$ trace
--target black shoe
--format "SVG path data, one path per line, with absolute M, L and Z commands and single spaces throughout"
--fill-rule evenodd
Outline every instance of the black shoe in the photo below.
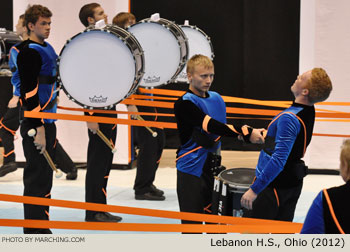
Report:
M 156 186 L 152 184 L 150 187 L 151 191 L 154 195 L 161 196 L 165 195 L 164 194 L 164 191 L 160 190 L 161 189 L 156 188 Z
M 119 222 L 123 219 L 121 217 L 112 215 L 112 214 L 104 212 L 99 212 L 94 215 L 93 218 L 85 218 L 85 221 L 90 222 Z
M 0 177 L 2 177 L 9 173 L 17 170 L 17 164 L 14 162 L 10 162 L 6 164 L 4 164 L 4 165 L 0 167 Z
M 71 172 L 68 172 L 66 176 L 66 180 L 76 180 L 78 175 L 78 172 L 76 167 L 74 166 Z
M 49 229 L 36 229 L 28 228 L 24 228 L 24 234 L 52 234 L 52 231 Z
M 165 200 L 165 196 L 160 196 L 152 192 L 146 192 L 148 193 L 137 195 L 139 194 L 135 194 L 135 199 L 138 200 L 146 200 L 161 201 Z

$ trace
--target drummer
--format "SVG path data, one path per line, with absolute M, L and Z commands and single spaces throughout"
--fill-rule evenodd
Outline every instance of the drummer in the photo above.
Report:
M 133 131 L 135 134 L 136 143 L 139 149 L 137 160 L 137 167 L 136 176 L 134 184 L 135 198 L 137 200 L 148 200 L 161 201 L 165 200 L 164 191 L 160 190 L 153 184 L 160 161 L 160 160 L 165 143 L 165 134 L 163 129 L 159 128 L 152 128 L 152 130 L 158 134 L 155 138 L 145 127 L 133 127 Z M 135 24 L 136 20 L 135 16 L 131 13 L 127 12 L 119 12 L 113 19 L 113 24 L 114 24 L 125 29 L 131 25 Z M 133 112 L 142 112 L 157 113 L 157 109 L 152 107 L 142 106 L 128 105 L 128 111 Z M 150 121 L 157 121 L 157 116 L 143 116 L 144 119 Z
M 45 112 L 56 113 L 57 107 L 55 102 L 56 94 L 52 93 L 56 86 L 55 80 L 57 55 L 51 45 L 45 41 L 50 34 L 51 20 L 52 13 L 48 8 L 40 5 L 32 5 L 25 11 L 25 21 L 28 32 L 29 39 L 21 43 L 18 47 L 20 51 L 17 58 L 17 63 L 21 86 L 20 91 L 20 96 L 23 97 L 23 109 L 27 111 L 36 111 L 40 110 Z M 50 193 L 52 186 L 52 181 L 53 173 L 47 162 L 42 154 L 46 149 L 50 156 L 54 155 L 53 147 L 56 137 L 56 131 L 55 120 L 48 119 L 24 118 L 21 124 L 21 132 L 23 149 L 26 160 L 26 165 L 23 172 L 24 192 L 24 196 L 29 196 L 46 198 L 50 198 Z M 45 220 L 49 220 L 49 207 L 47 206 L 24 204 L 24 219 Z M 51 229 L 24 228 L 24 233 L 31 234 L 51 234 Z M 36 128 L 36 136 L 34 138 L 28 136 L 28 131 Z M 38 86 L 38 79 L 42 85 Z M 48 102 L 47 97 L 50 97 Z
M 187 63 L 187 75 L 189 82 L 189 88 L 185 94 L 177 100 L 174 106 L 174 110 L 181 144 L 177 152 L 176 166 L 177 168 L 177 192 L 180 210 L 182 212 L 205 213 L 211 204 L 213 183 L 214 179 L 212 170 L 221 165 L 219 163 L 212 165 L 212 160 L 219 160 L 220 141 L 219 140 L 220 136 L 225 136 L 238 137 L 248 142 L 257 143 L 264 143 L 262 135 L 263 129 L 254 129 L 246 125 L 240 128 L 232 125 L 226 124 L 226 106 L 221 96 L 217 93 L 209 90 L 214 78 L 214 64 L 209 58 L 203 55 L 194 55 Z M 197 223 L 197 222 L 182 220 L 182 223 Z
M 314 104 L 323 101 L 327 99 L 332 89 L 332 84 L 330 79 L 325 70 L 321 68 L 314 68 L 298 76 L 291 89 L 295 99 L 292 105 L 273 119 L 268 128 L 265 147 L 261 150 L 256 170 L 256 180 L 250 188 L 241 198 L 241 205 L 251 211 L 245 212 L 243 216 L 246 217 L 288 221 L 292 221 L 294 217 L 294 211 L 302 189 L 303 179 L 307 172 L 307 168 L 301 159 L 304 155 L 306 149 L 311 140 L 315 118 L 315 111 Z
M 107 146 L 96 133 L 99 129 L 114 145 L 116 138 L 116 125 L 91 122 L 87 122 L 89 140 L 87 158 L 87 167 L 85 189 L 85 196 L 86 202 L 106 204 L 107 202 L 107 188 L 108 177 L 112 166 L 113 158 L 113 154 Z M 103 8 L 97 3 L 91 3 L 85 5 L 80 9 L 79 18 L 82 24 L 86 27 L 92 25 L 101 20 L 104 20 L 107 25 L 108 20 Z M 104 212 L 88 211 L 87 209 L 85 219 L 86 221 L 103 222 L 118 222 L 122 220 L 122 217 L 111 215 L 110 213 Z M 117 118 L 117 114 L 89 113 L 85 114 L 90 115 Z M 114 106 L 108 110 L 116 110 L 116 106 Z
M 15 133 L 19 127 L 19 112 L 20 82 L 18 73 L 17 68 L 17 59 L 18 51 L 17 46 L 21 43 L 18 43 L 10 49 L 9 58 L 9 66 L 12 73 L 11 82 L 13 86 L 13 96 L 9 101 L 7 106 L 8 108 L 0 122 L 0 138 L 4 147 L 4 161 L 2 166 L 0 166 L 0 177 L 4 176 L 9 173 L 17 170 L 17 165 L 15 161 L 14 140 Z M 22 38 L 23 40 L 27 40 L 29 38 L 25 24 L 24 19 L 24 14 L 19 16 L 18 22 L 16 26 L 16 34 Z

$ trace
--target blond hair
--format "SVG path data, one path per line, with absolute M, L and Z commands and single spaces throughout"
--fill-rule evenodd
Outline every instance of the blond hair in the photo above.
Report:
M 311 72 L 311 77 L 308 81 L 305 88 L 309 90 L 309 94 L 308 96 L 309 100 L 311 103 L 315 103 L 320 102 L 325 100 L 329 97 L 330 93 L 332 90 L 332 83 L 328 75 L 324 69 L 320 68 L 313 68 Z
M 189 59 L 187 63 L 187 70 L 186 68 L 187 73 L 193 74 L 196 66 L 202 66 L 207 69 L 214 68 L 214 65 L 210 58 L 206 56 L 200 54 L 196 54 Z

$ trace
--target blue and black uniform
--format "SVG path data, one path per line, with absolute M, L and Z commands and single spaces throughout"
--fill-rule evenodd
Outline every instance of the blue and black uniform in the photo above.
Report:
M 108 177 L 112 166 L 113 160 L 113 154 L 110 149 L 101 139 L 97 134 L 93 134 L 89 129 L 88 134 L 89 139 L 87 155 L 87 167 L 85 189 L 85 198 L 86 202 L 105 204 L 107 203 L 107 189 Z M 114 145 L 116 140 L 116 125 L 110 124 L 98 123 L 99 129 Z M 85 220 L 89 221 L 94 219 L 95 215 L 100 212 L 86 210 Z M 113 114 L 95 113 L 92 114 L 84 113 L 89 115 L 107 117 L 117 118 L 117 114 Z M 115 106 L 109 109 L 114 111 L 116 110 Z
M 23 103 L 22 108 L 26 111 L 32 111 L 36 112 L 41 111 L 52 113 L 56 113 L 57 106 L 56 103 L 56 63 L 57 55 L 52 47 L 49 43 L 40 44 L 30 40 L 22 42 L 19 46 L 21 48 L 17 58 L 18 71 L 20 80 L 20 96 Z M 27 134 L 29 130 L 37 127 L 44 126 L 45 130 L 46 144 L 46 149 L 50 156 L 54 158 L 54 145 L 56 137 L 56 131 L 55 120 L 48 119 L 24 118 L 21 124 L 21 135 L 23 139 L 22 143 L 26 162 L 23 175 L 24 187 L 24 196 L 30 196 L 50 198 L 50 193 L 52 186 L 52 176 L 53 172 L 48 163 L 36 148 L 33 142 L 34 139 Z M 49 206 L 44 206 L 24 204 L 24 219 L 49 220 Z M 24 233 L 51 233 L 51 231 L 46 229 L 42 229 L 24 228 Z
M 15 133 L 19 127 L 19 110 L 20 106 L 18 103 L 17 106 L 13 108 L 7 108 L 6 112 L 3 117 L 0 121 L 0 137 L 2 141 L 4 148 L 4 159 L 3 164 L 5 165 L 15 161 L 14 143 L 14 139 Z M 10 49 L 9 58 L 9 67 L 12 72 L 11 83 L 13 85 L 14 89 L 13 95 L 20 97 L 20 83 L 17 66 L 17 56 L 19 52 L 18 45 L 19 47 L 20 43 L 15 45 Z M 6 170 L 0 170 L 0 176 L 4 175 L 8 172 L 4 171 Z M 3 175 L 1 171 L 5 172 Z M 13 167 L 16 169 L 16 166 Z
M 137 157 L 137 168 L 134 186 L 133 188 L 135 191 L 135 195 L 143 195 L 148 193 L 155 194 L 158 199 L 163 199 L 163 194 L 156 191 L 158 191 L 153 184 L 160 161 L 161 156 L 165 145 L 165 134 L 163 128 L 158 128 L 152 127 L 152 130 L 157 133 L 157 137 L 153 137 L 151 133 L 144 127 L 132 127 L 135 134 L 136 141 L 139 151 Z M 157 113 L 157 109 L 152 107 L 142 106 L 137 106 L 137 111 L 142 112 Z M 142 119 L 149 121 L 156 121 L 158 120 L 157 116 L 150 116 L 144 115 Z
M 244 216 L 247 217 L 288 221 L 293 221 L 295 208 L 301 192 L 303 183 L 303 179 L 307 172 L 307 168 L 301 158 L 303 157 L 307 147 L 311 141 L 315 117 L 315 111 L 314 106 L 308 106 L 300 104 L 294 102 L 291 106 L 276 116 L 269 125 L 264 147 L 260 154 L 256 170 L 256 179 L 250 188 L 258 195 L 254 202 L 252 211 L 245 212 Z
M 177 191 L 180 211 L 185 212 L 203 213 L 206 208 L 210 205 L 212 197 L 211 196 L 213 188 L 213 174 L 208 165 L 212 161 L 208 159 L 217 154 L 220 148 L 220 136 L 227 136 L 236 137 L 243 134 L 245 140 L 249 139 L 252 129 L 246 126 L 237 129 L 232 125 L 226 124 L 226 106 L 222 98 L 218 93 L 210 91 L 206 93 L 206 97 L 199 97 L 189 90 L 186 94 L 179 98 L 174 105 L 174 110 L 178 128 L 181 145 L 178 150 L 176 163 L 177 171 Z M 196 222 L 182 221 L 182 223 L 194 223 Z
M 344 185 L 337 187 L 326 189 L 320 192 L 314 200 L 307 214 L 303 227 L 301 231 L 302 234 L 350 234 L 350 218 L 349 214 L 350 210 L 350 206 L 346 200 L 350 194 L 350 181 L 347 181 Z

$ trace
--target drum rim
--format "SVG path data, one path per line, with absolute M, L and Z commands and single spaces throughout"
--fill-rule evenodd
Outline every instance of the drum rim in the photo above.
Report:
M 56 60 L 57 66 L 57 82 L 60 88 L 62 88 L 65 93 L 70 100 L 86 109 L 104 109 L 104 110 L 112 108 L 128 97 L 132 94 L 135 93 L 140 81 L 144 74 L 145 59 L 144 58 L 144 52 L 141 46 L 133 34 L 132 34 L 126 30 L 114 25 L 107 25 L 102 29 L 92 27 L 84 30 L 76 34 L 66 41 L 66 42 L 62 48 L 59 55 Z M 77 100 L 68 92 L 63 83 L 60 74 L 60 63 L 62 56 L 63 52 L 70 42 L 75 38 L 80 35 L 92 31 L 98 31 L 102 32 L 111 33 L 117 36 L 128 48 L 133 57 L 134 61 L 135 70 L 134 77 L 131 87 L 128 93 L 121 99 L 107 106 L 98 107 L 94 106 L 90 106 L 83 103 Z M 131 39 L 135 43 L 137 48 L 139 49 L 140 53 L 136 55 L 131 47 L 129 43 L 125 43 L 127 39 Z M 107 29 L 110 27 L 116 28 L 119 30 L 125 32 L 127 36 L 123 38 L 113 31 Z M 141 65 L 140 70 L 138 70 L 136 57 L 138 56 L 141 60 Z
M 163 86 L 172 83 L 176 83 L 176 79 L 177 77 L 182 71 L 187 63 L 189 51 L 188 39 L 186 35 L 183 31 L 180 26 L 173 21 L 167 19 L 161 18 L 157 21 L 155 21 L 150 18 L 145 18 L 134 24 L 128 27 L 127 30 L 139 24 L 146 23 L 150 23 L 157 24 L 163 26 L 167 25 L 172 26 L 176 28 L 175 30 L 180 33 L 183 39 L 186 51 L 182 56 L 180 52 L 180 61 L 177 70 L 174 74 L 167 82 L 152 86 L 145 86 L 140 84 L 140 87 L 145 88 L 154 88 Z M 175 33 L 170 29 L 169 30 L 171 33 L 175 38 L 179 45 L 179 47 L 181 47 L 181 43 Z

